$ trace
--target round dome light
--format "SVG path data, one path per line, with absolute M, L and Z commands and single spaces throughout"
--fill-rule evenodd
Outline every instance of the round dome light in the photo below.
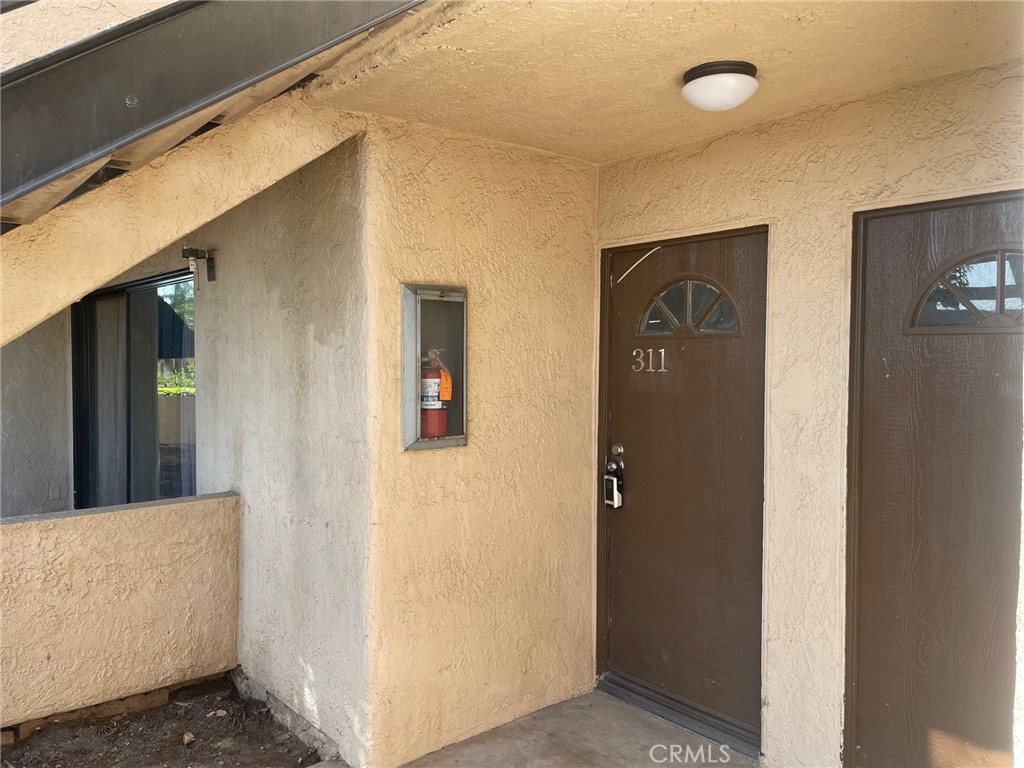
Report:
M 688 70 L 683 76 L 682 96 L 689 104 L 706 111 L 719 112 L 735 108 L 749 99 L 758 89 L 759 85 L 756 78 L 757 68 L 751 63 L 740 61 L 717 61 L 702 64 Z

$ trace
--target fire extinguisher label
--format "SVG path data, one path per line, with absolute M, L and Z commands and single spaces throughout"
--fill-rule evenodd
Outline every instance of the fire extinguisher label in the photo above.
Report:
M 442 409 L 444 406 L 440 398 L 441 390 L 441 378 L 421 378 L 421 409 L 436 410 Z
M 443 401 L 448 401 L 452 400 L 452 377 L 450 373 L 447 369 L 442 369 L 441 373 L 439 395 L 439 399 Z

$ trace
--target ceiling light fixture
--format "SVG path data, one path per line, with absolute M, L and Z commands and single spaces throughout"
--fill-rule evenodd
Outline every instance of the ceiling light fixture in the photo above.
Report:
M 758 89 L 758 82 L 756 78 L 757 69 L 752 63 L 741 61 L 716 61 L 702 64 L 687 70 L 683 76 L 682 96 L 689 104 L 706 111 L 719 112 L 735 108 L 749 99 Z

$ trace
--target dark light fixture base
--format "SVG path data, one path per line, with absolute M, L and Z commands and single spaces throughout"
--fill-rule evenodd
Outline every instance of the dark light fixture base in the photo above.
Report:
M 757 67 L 751 63 L 744 61 L 736 61 L 730 60 L 709 62 L 698 65 L 686 71 L 683 76 L 684 85 L 699 78 L 711 75 L 727 73 L 741 74 L 756 77 Z

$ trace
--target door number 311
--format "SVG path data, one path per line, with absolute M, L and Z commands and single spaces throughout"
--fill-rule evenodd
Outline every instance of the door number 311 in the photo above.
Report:
M 645 349 L 633 349 L 633 360 L 632 371 L 637 372 L 646 371 L 650 373 L 663 373 L 668 371 L 665 365 L 665 352 L 664 348 L 656 350 L 651 348 Z

